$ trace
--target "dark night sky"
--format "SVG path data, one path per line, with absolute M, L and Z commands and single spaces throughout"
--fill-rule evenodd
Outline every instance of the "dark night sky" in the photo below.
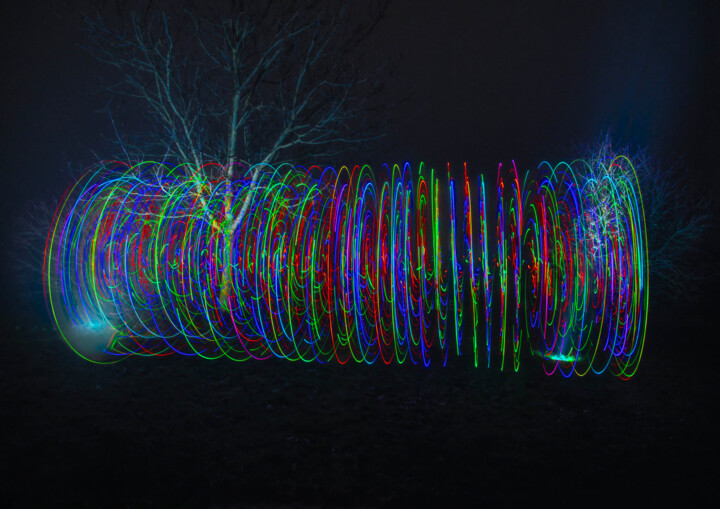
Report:
M 516 159 L 519 169 L 528 169 L 545 160 L 573 159 L 572 144 L 588 142 L 608 127 L 620 141 L 649 146 L 655 154 L 667 160 L 682 156 L 689 179 L 707 181 L 711 190 L 718 190 L 718 171 L 711 162 L 720 160 L 718 152 L 718 100 L 716 90 L 718 43 L 714 33 L 719 21 L 713 2 L 436 2 L 394 1 L 368 48 L 368 61 L 396 60 L 399 75 L 390 88 L 394 98 L 409 94 L 409 100 L 394 112 L 396 127 L 382 143 L 369 148 L 369 160 L 395 162 L 423 160 L 436 167 L 467 161 L 474 171 L 494 172 L 498 163 Z M 13 217 L 34 197 L 57 197 L 70 181 L 69 164 L 77 170 L 94 162 L 93 152 L 107 158 L 112 130 L 107 115 L 95 112 L 103 106 L 102 81 L 105 70 L 77 46 L 84 40 L 64 3 L 50 9 L 31 2 L 13 2 L 0 8 L 3 65 L 1 162 L 3 175 L 1 245 L 10 245 Z M 8 259 L 3 265 L 3 288 L 12 288 L 12 269 Z M 3 291 L 5 301 L 14 300 L 14 289 Z

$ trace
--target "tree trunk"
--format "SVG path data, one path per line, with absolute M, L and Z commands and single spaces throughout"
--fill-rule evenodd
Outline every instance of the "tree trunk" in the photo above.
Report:
M 233 237 L 232 233 L 224 233 L 224 253 L 225 269 L 223 270 L 220 285 L 220 306 L 222 310 L 229 314 L 231 312 L 230 303 L 230 298 L 232 294 L 233 287 L 232 283 L 233 277 L 233 269 L 231 257 L 232 251 L 232 241 Z

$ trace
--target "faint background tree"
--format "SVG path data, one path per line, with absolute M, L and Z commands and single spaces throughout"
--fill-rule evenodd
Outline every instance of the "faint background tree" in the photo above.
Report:
M 611 133 L 605 132 L 593 142 L 579 147 L 578 152 L 588 164 L 588 174 L 600 181 L 609 174 L 614 180 L 622 176 L 610 172 L 631 172 L 629 165 L 610 165 L 617 156 L 625 155 L 631 161 L 636 173 L 644 207 L 650 260 L 651 296 L 674 302 L 693 302 L 698 294 L 696 286 L 706 275 L 706 271 L 714 269 L 699 257 L 698 249 L 711 225 L 713 202 L 699 190 L 679 163 L 665 164 L 653 158 L 649 150 L 630 146 L 618 147 L 614 145 Z M 624 174 L 633 182 L 635 176 Z
M 53 216 L 57 203 L 47 199 L 38 198 L 29 202 L 21 213 L 13 217 L 13 231 L 15 232 L 12 249 L 15 254 L 14 259 L 14 270 L 17 275 L 25 296 L 32 300 L 38 299 L 42 294 L 42 269 L 44 261 L 44 245 L 49 233 Z

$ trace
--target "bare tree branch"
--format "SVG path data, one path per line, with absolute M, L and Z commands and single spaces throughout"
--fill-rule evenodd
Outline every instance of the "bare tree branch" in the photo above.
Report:
M 382 89 L 381 78 L 362 76 L 357 68 L 359 49 L 385 14 L 386 1 L 373 2 L 353 11 L 350 3 L 320 2 L 292 2 L 234 2 L 193 5 L 147 4 L 144 11 L 119 12 L 116 22 L 110 22 L 107 15 L 84 16 L 84 25 L 90 40 L 88 48 L 94 56 L 116 72 L 116 80 L 108 89 L 115 95 L 123 95 L 135 101 L 150 127 L 156 128 L 145 145 L 123 144 L 127 157 L 132 149 L 151 156 L 157 146 L 172 163 L 186 169 L 194 184 L 195 194 L 212 226 L 229 242 L 247 214 L 259 182 L 260 166 L 298 158 L 332 153 L 337 147 L 365 142 L 384 133 L 359 129 L 368 114 L 371 98 Z M 247 191 L 241 205 L 233 206 L 237 165 L 254 170 L 242 172 Z M 208 198 L 217 190 L 223 193 L 223 210 L 208 210 Z
M 615 148 L 609 133 L 605 133 L 592 144 L 581 148 L 592 171 L 609 163 L 618 155 L 626 155 L 633 164 L 637 177 L 645 213 L 653 292 L 675 302 L 693 300 L 692 288 L 708 274 L 702 272 L 709 269 L 693 258 L 695 250 L 699 245 L 711 224 L 713 208 L 711 201 L 696 190 L 690 189 L 677 164 L 673 165 L 662 164 L 652 158 L 647 149 Z

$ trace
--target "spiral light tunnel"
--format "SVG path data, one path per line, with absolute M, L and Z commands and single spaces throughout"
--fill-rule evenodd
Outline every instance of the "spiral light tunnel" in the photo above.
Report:
M 623 157 L 602 163 L 619 171 L 596 172 L 586 161 L 542 166 L 521 180 L 515 167 L 500 167 L 494 181 L 451 174 L 450 166 L 441 178 L 423 165 L 340 168 L 258 166 L 236 170 L 237 180 L 196 178 L 222 166 L 194 170 L 151 161 L 138 164 L 108 163 L 82 177 L 62 198 L 47 238 L 44 273 L 47 305 L 64 340 L 81 356 L 95 362 L 111 362 L 135 355 L 181 355 L 242 360 L 276 357 L 307 362 L 448 364 L 462 357 L 479 366 L 518 370 L 522 360 L 566 376 L 608 372 L 628 379 L 636 372 L 642 353 L 647 323 L 649 266 L 642 200 L 631 161 Z

